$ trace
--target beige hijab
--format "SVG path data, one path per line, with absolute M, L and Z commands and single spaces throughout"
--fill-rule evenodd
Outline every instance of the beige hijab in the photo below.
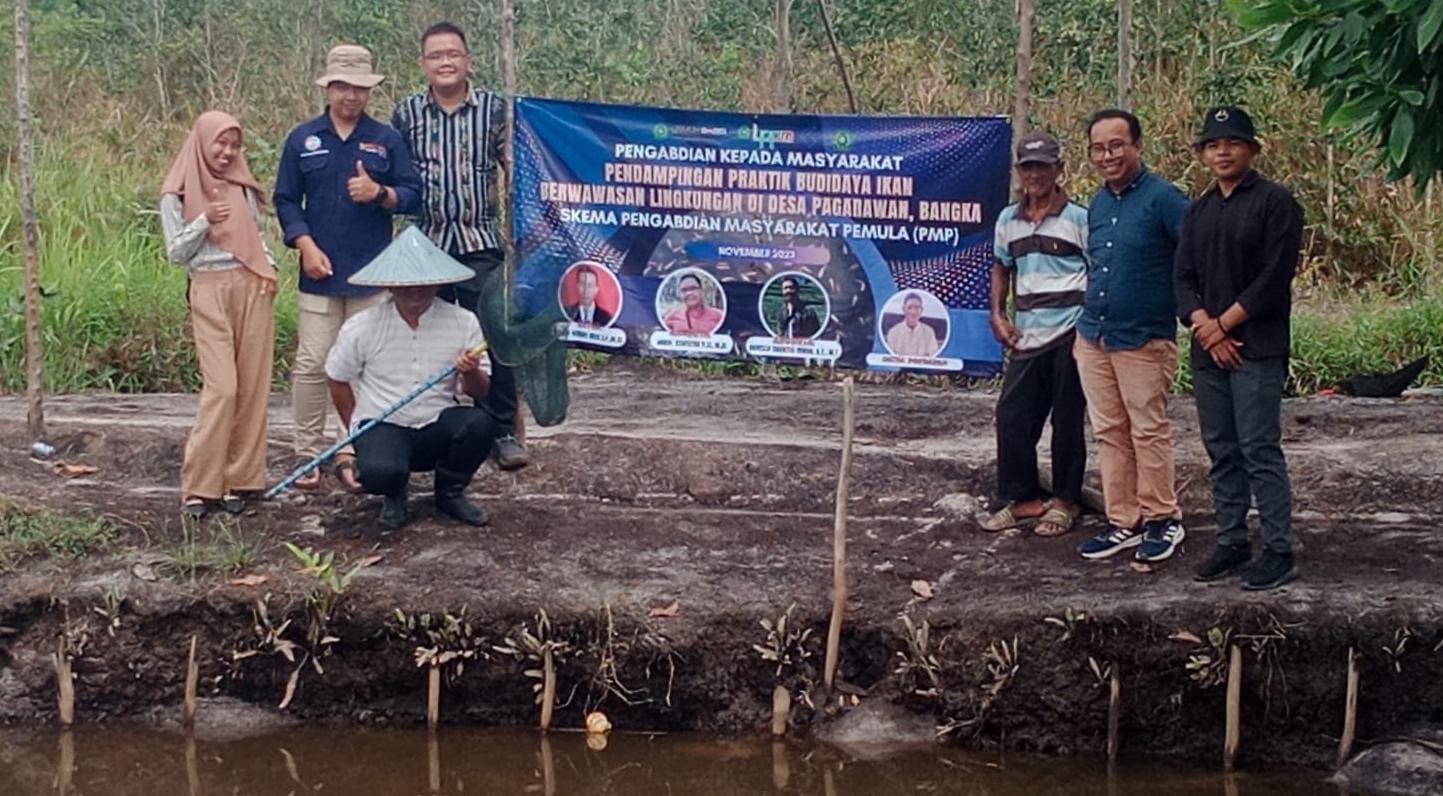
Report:
M 261 278 L 273 281 L 277 277 L 263 246 L 259 229 L 247 203 L 245 189 L 254 191 L 257 202 L 262 201 L 260 188 L 242 154 L 222 171 L 211 162 L 210 147 L 227 130 L 242 131 L 239 122 L 229 114 L 219 111 L 207 111 L 198 117 L 162 185 L 161 194 L 174 193 L 182 198 L 185 218 L 193 220 L 204 214 L 212 201 L 230 203 L 231 212 L 226 221 L 210 226 L 208 240 L 218 247 L 232 253 L 241 264 Z

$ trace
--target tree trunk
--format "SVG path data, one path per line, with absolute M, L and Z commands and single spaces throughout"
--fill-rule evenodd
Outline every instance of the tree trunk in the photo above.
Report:
M 1132 0 L 1118 0 L 1118 58 L 1117 101 L 1120 108 L 1131 111 L 1133 90 L 1132 67 Z
M 818 10 L 835 59 L 848 100 L 850 109 L 853 114 L 860 113 L 859 109 L 848 72 L 826 8 L 826 0 L 818 0 Z
M 794 98 L 793 83 L 794 69 L 791 44 L 790 22 L 793 0 L 775 0 L 775 22 L 778 56 L 777 100 L 776 111 L 788 113 L 794 110 Z
M 1013 136 L 1014 150 L 1017 141 L 1029 128 L 1030 106 L 1030 85 L 1032 66 L 1033 34 L 1035 15 L 1035 0 L 1018 0 L 1018 26 L 1019 31 L 1016 53 L 1016 93 L 1013 117 Z M 1019 195 L 1020 185 L 1015 171 L 1011 176 L 1013 195 Z
M 43 403 L 43 356 L 40 331 L 41 296 L 39 288 L 38 263 L 39 232 L 34 200 L 34 149 L 29 90 L 29 31 L 28 0 L 17 0 L 15 7 L 15 49 L 19 187 L 24 271 L 26 388 L 28 405 L 27 420 L 29 433 L 32 439 L 41 440 L 45 434 Z

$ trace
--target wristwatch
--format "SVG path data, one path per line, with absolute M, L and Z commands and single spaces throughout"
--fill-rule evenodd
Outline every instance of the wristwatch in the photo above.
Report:
M 377 205 L 383 204 L 387 196 L 387 186 L 381 185 L 377 196 L 369 203 Z

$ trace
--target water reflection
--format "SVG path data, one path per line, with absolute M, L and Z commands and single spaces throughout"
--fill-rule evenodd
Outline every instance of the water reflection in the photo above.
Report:
M 1169 769 L 1155 763 L 1109 765 L 1103 760 L 1061 760 L 984 756 L 947 748 L 920 749 L 881 760 L 854 760 L 831 748 L 795 740 L 682 734 L 668 736 L 613 733 L 603 751 L 592 750 L 582 734 L 442 728 L 438 731 L 318 726 L 235 740 L 193 739 L 138 726 L 82 726 L 67 732 L 36 729 L 0 733 L 0 793 L 9 796 L 122 796 L 321 793 L 373 796 L 492 794 L 597 794 L 719 796 L 766 793 L 882 796 L 923 793 L 1017 796 L 1037 794 L 1223 796 L 1258 794 L 1315 794 L 1325 789 L 1319 773 L 1292 771 L 1223 773 Z

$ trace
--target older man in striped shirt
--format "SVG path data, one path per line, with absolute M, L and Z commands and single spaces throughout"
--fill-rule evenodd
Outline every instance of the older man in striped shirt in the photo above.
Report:
M 1010 354 L 996 411 L 999 492 L 1006 505 L 982 524 L 985 531 L 1000 531 L 1015 527 L 1024 519 L 1040 518 L 1035 532 L 1043 536 L 1057 536 L 1071 529 L 1079 512 L 1086 454 L 1084 435 L 1085 400 L 1072 350 L 1075 324 L 1082 310 L 1086 282 L 1087 210 L 1069 200 L 1059 181 L 1064 167 L 1059 140 L 1044 132 L 1024 134 L 1017 144 L 1016 165 L 1023 191 L 1023 200 L 1004 209 L 996 222 L 991 294 L 991 329 Z M 1052 502 L 1045 502 L 1038 475 L 1036 447 L 1049 414 L 1052 422 Z M 1014 320 L 1007 317 L 1008 294 L 1013 295 Z
M 400 132 L 422 181 L 422 200 L 416 216 L 420 229 L 443 250 L 476 273 L 473 279 L 442 289 L 440 296 L 480 315 L 482 284 L 505 267 L 499 227 L 500 195 L 496 182 L 504 156 L 505 106 L 499 95 L 470 86 L 471 55 L 463 32 L 450 22 L 438 22 L 422 33 L 420 64 L 427 78 L 428 89 L 400 100 L 392 115 L 392 126 Z M 491 357 L 492 386 L 483 406 L 496 419 L 500 435 L 496 443 L 497 464 L 508 471 L 527 465 L 528 453 L 515 434 L 517 395 L 514 372 Z

